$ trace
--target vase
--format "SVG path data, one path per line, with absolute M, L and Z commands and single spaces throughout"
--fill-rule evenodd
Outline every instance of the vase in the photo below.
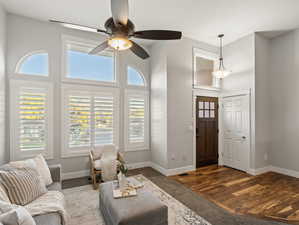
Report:
M 121 172 L 119 172 L 118 177 L 119 187 L 121 191 L 125 190 L 126 186 L 127 186 L 127 180 L 125 175 Z

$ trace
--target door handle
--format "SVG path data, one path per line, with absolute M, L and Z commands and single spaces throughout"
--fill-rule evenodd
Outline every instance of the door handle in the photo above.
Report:
M 246 136 L 242 136 L 242 139 L 245 140 L 246 138 Z

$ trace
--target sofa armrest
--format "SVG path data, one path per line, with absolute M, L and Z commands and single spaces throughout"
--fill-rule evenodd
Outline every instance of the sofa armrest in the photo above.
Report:
M 50 171 L 53 182 L 61 182 L 61 165 L 53 165 L 49 166 Z

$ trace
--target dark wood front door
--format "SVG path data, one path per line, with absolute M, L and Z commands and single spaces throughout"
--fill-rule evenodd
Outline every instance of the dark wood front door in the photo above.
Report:
M 212 97 L 197 97 L 196 104 L 196 166 L 198 167 L 206 165 L 218 163 L 218 98 Z

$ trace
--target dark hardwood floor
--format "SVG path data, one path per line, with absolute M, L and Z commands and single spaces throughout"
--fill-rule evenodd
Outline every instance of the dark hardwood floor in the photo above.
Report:
M 215 164 L 210 166 L 202 167 L 193 172 L 188 173 L 188 175 L 180 176 L 181 175 L 173 176 L 172 178 L 188 187 L 193 191 L 215 203 L 219 206 L 232 213 L 247 215 L 252 215 L 257 217 L 276 220 L 294 224 L 299 224 L 299 179 L 276 173 L 270 172 L 256 176 L 252 176 L 237 170 L 225 167 L 219 167 Z
M 140 169 L 130 170 L 128 175 L 130 176 L 134 175 L 141 174 L 145 176 L 162 189 L 195 212 L 200 216 L 204 218 L 208 221 L 213 225 L 287 225 L 281 222 L 270 220 L 266 220 L 262 219 L 252 216 L 243 215 L 232 213 L 218 206 L 214 203 L 206 198 L 199 195 L 188 187 L 172 178 L 166 177 L 155 170 L 151 168 L 144 168 Z M 84 177 L 75 179 L 63 181 L 63 188 L 69 188 L 89 184 L 88 177 Z M 205 172 L 206 174 L 213 172 L 210 170 Z

